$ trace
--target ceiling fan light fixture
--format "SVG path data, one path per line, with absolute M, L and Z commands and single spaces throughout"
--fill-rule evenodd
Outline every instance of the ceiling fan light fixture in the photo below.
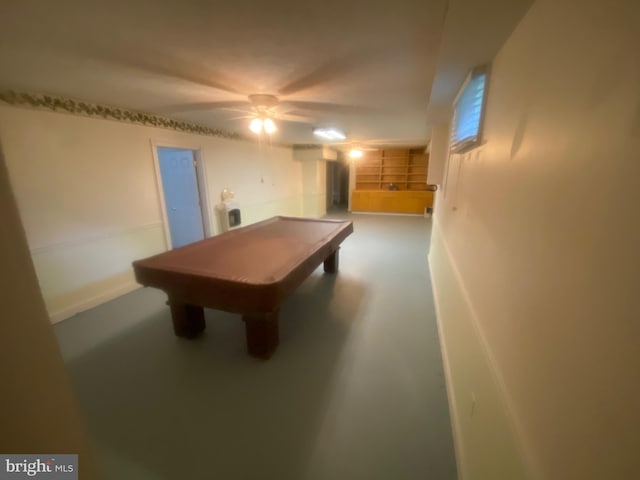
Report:
M 249 128 L 253 133 L 260 134 L 262 131 L 263 127 L 263 123 L 262 119 L 258 118 L 255 118 L 250 121 Z
M 269 134 L 269 135 L 273 133 L 277 130 L 277 128 L 275 124 L 271 118 L 267 118 L 263 120 L 263 126 L 265 133 Z
M 249 125 L 249 129 L 256 134 L 260 134 L 264 131 L 266 134 L 270 135 L 274 133 L 277 129 L 275 122 L 269 117 L 263 118 L 258 117 L 252 119 Z
M 318 136 L 327 140 L 335 141 L 336 140 L 342 140 L 346 139 L 346 135 L 342 132 L 336 129 L 332 128 L 315 128 L 313 131 L 314 135 Z
M 352 148 L 349 152 L 349 157 L 353 159 L 362 158 L 363 154 L 363 152 L 361 149 L 357 148 Z

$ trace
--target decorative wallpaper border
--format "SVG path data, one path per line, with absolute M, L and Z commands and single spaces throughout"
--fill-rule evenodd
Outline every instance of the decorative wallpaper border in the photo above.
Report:
M 252 140 L 239 134 L 221 129 L 213 128 L 193 123 L 168 118 L 151 114 L 97 104 L 51 95 L 23 93 L 11 91 L 0 91 L 0 101 L 13 106 L 28 107 L 78 115 L 87 117 L 118 121 L 140 125 L 174 130 L 187 133 L 237 140 Z

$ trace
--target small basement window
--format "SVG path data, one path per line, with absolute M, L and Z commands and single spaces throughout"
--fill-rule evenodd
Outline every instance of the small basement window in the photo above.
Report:
M 488 80 L 488 66 L 481 66 L 473 69 L 466 78 L 454 101 L 454 109 L 450 143 L 451 151 L 455 153 L 461 153 L 467 151 L 480 145 L 481 141 L 482 125 L 486 101 L 486 92 Z

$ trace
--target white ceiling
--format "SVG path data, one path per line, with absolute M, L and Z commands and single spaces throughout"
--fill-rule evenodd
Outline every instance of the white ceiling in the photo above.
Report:
M 197 0 L 108 0 L 25 0 L 13 2 L 0 0 L 0 88 L 36 93 L 47 93 L 153 113 L 247 134 L 247 119 L 233 119 L 243 114 L 220 107 L 243 104 L 251 93 L 277 94 L 285 109 L 310 118 L 310 123 L 280 122 L 275 141 L 293 144 L 319 143 L 310 130 L 315 126 L 334 126 L 345 130 L 350 140 L 372 144 L 425 144 L 429 137 L 429 125 L 447 120 L 448 107 L 467 71 L 475 64 L 490 60 L 533 0 L 342 0 L 309 1 L 299 0 L 239 0 L 224 2 Z

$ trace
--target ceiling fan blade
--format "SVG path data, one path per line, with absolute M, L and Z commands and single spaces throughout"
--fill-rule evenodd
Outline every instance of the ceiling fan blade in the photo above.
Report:
M 286 113 L 287 114 L 279 114 L 276 118 L 283 121 L 299 123 L 315 124 L 315 119 L 308 116 L 298 115 Z
M 249 85 L 212 68 L 202 62 L 187 62 L 184 57 L 178 56 L 165 49 L 158 49 L 156 44 L 136 42 L 136 48 L 127 50 L 119 49 L 117 55 L 111 50 L 106 47 L 99 47 L 89 43 L 75 42 L 73 47 L 77 52 L 90 54 L 92 58 L 106 63 L 172 79 L 183 81 L 200 86 L 208 87 L 225 92 L 245 95 L 249 91 L 253 90 Z
M 217 108 L 217 110 L 222 110 L 242 113 L 249 114 L 255 113 L 251 107 L 244 108 L 230 107 L 219 107 L 221 108 Z
M 297 109 L 310 111 L 334 113 L 350 115 L 370 115 L 383 113 L 382 110 L 369 107 L 332 103 L 305 101 L 290 100 L 281 102 L 284 107 L 288 106 Z
M 242 94 L 242 92 L 230 85 L 231 82 L 221 78 L 215 78 L 223 76 L 218 73 L 213 72 L 203 75 L 203 71 L 195 71 L 192 73 L 185 73 L 179 66 L 175 68 L 169 68 L 159 65 L 145 64 L 144 62 L 131 66 L 135 66 L 156 74 L 174 78 L 191 83 L 230 93 Z
M 171 105 L 158 108 L 156 111 L 163 114 L 173 114 L 178 113 L 200 111 L 224 109 L 243 111 L 250 111 L 251 108 L 247 101 L 219 101 L 217 102 L 200 102 L 187 104 Z M 243 109 L 240 107 L 246 107 Z
M 351 53 L 340 58 L 334 58 L 310 71 L 289 81 L 277 91 L 281 95 L 290 95 L 312 88 L 312 87 L 325 85 L 339 77 L 347 75 L 361 66 L 365 60 L 369 58 L 372 52 L 362 51 Z

